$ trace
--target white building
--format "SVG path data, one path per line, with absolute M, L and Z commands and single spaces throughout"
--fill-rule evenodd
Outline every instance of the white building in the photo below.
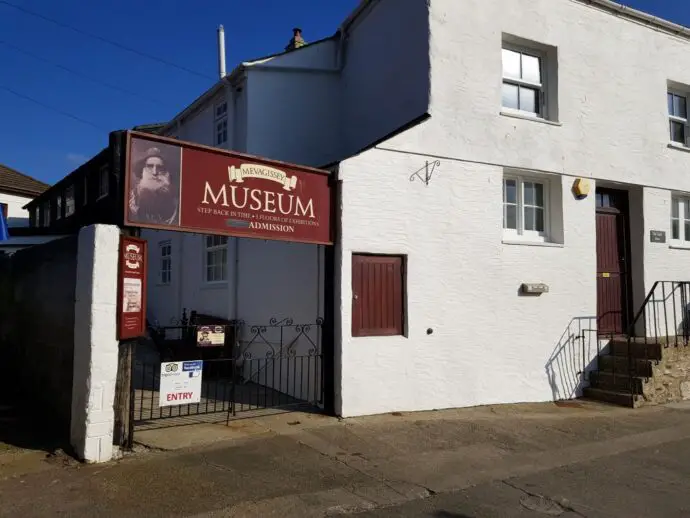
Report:
M 48 185 L 5 165 L 0 164 L 0 208 L 7 221 L 8 227 L 15 229 L 29 227 L 29 213 L 24 207 L 30 201 L 47 189 Z M 44 236 L 13 236 L 9 240 L 0 242 L 0 252 L 6 252 L 11 253 L 21 248 L 48 241 L 52 238 Z
M 596 331 L 623 333 L 655 280 L 690 280 L 690 154 L 686 100 L 690 90 L 690 30 L 604 0 L 364 0 L 333 37 L 290 52 L 245 63 L 174 118 L 164 133 L 178 138 L 317 167 L 336 163 L 340 185 L 339 230 L 336 247 L 336 410 L 341 416 L 576 397 L 583 388 L 582 374 L 596 355 Z M 323 247 L 147 231 L 152 266 L 149 305 L 160 322 L 179 316 L 184 307 L 220 316 L 260 323 L 271 317 L 310 320 L 323 314 Z M 377 273 L 403 280 L 397 292 L 391 283 L 363 291 L 362 278 Z M 549 291 L 539 296 L 523 296 L 523 283 L 545 284 Z M 587 179 L 592 191 L 584 199 L 573 194 L 575 180 Z M 387 308 L 368 315 L 363 308 Z

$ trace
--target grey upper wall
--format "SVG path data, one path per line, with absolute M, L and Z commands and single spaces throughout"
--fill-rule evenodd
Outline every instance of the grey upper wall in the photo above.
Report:
M 228 134 L 233 136 L 224 147 L 266 157 L 318 167 L 338 161 L 359 151 L 428 111 L 430 87 L 429 34 L 429 12 L 426 0 L 373 0 L 368 3 L 355 18 L 333 37 L 293 51 L 245 63 L 231 75 L 225 88 L 216 88 L 194 108 L 193 112 L 186 111 L 179 128 L 172 123 L 167 132 L 184 139 L 214 146 L 214 104 L 224 98 L 228 100 Z
M 428 111 L 430 90 L 429 21 L 429 9 L 426 0 L 378 0 L 372 2 L 348 29 L 341 85 L 342 93 L 344 141 L 345 147 L 341 150 L 343 157 L 350 155 L 378 140 Z

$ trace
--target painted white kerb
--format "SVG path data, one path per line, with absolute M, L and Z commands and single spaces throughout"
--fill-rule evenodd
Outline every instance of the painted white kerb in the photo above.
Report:
M 106 462 L 113 458 L 114 401 L 118 362 L 118 342 L 116 336 L 117 285 L 119 242 L 120 230 L 115 226 L 97 225 L 81 229 L 78 240 L 77 281 L 76 289 L 74 342 L 74 363 L 71 416 L 71 443 L 79 457 L 88 462 Z

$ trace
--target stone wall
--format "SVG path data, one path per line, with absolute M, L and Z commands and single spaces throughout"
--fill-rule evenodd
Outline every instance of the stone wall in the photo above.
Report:
M 646 404 L 660 404 L 690 400 L 690 346 L 671 346 L 667 348 L 662 347 L 662 359 L 658 364 L 654 362 L 652 367 L 653 377 L 643 384 L 643 396 Z
M 75 314 L 74 308 L 77 262 L 77 236 L 72 236 L 22 250 L 0 261 L 0 385 L 11 402 L 38 417 L 63 438 L 68 438 L 71 412 Z

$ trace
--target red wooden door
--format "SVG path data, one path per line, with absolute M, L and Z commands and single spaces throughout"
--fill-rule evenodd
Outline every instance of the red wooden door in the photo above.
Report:
M 629 264 L 627 238 L 627 193 L 623 191 L 605 190 L 597 190 L 596 233 L 597 267 L 597 312 L 598 330 L 600 334 L 622 334 L 626 332 L 630 304 L 628 299 L 629 287 Z

